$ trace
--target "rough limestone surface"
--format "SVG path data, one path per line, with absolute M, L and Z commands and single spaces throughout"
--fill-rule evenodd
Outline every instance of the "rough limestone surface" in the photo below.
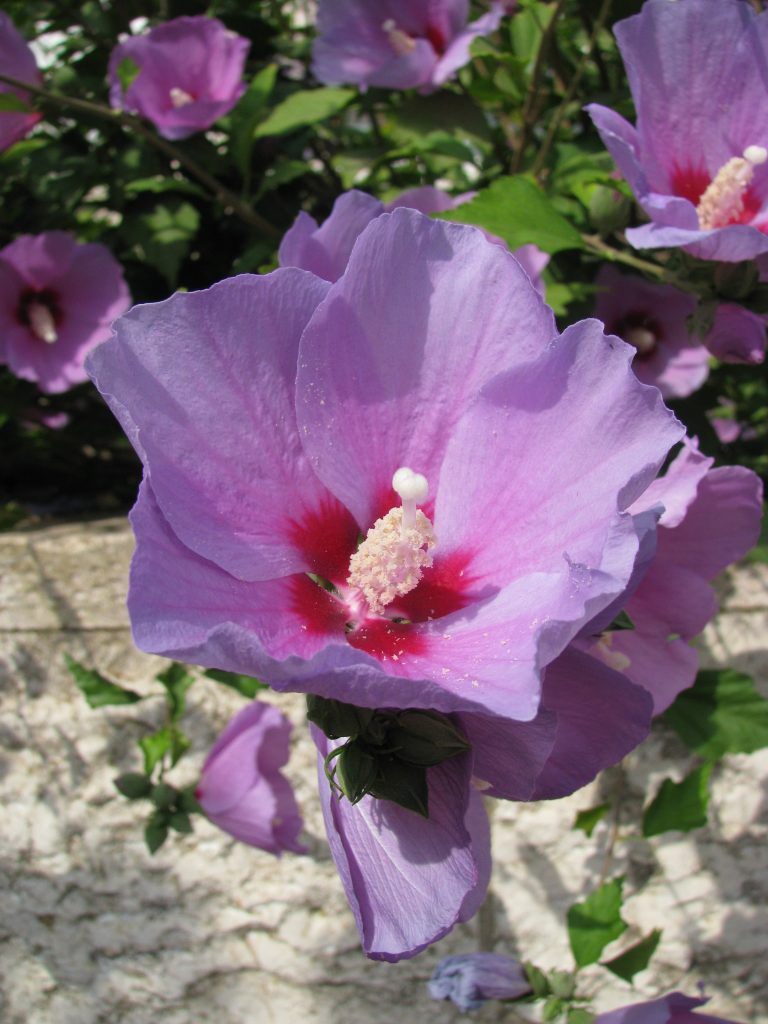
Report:
M 165 664 L 132 648 L 124 604 L 132 539 L 123 521 L 114 520 L 13 533 L 0 536 L 0 786 L 4 811 L 0 837 L 0 1019 L 7 1024 L 260 1024 L 298 1021 L 316 1024 L 404 1021 L 450 1022 L 464 1018 L 451 1005 L 430 1001 L 424 983 L 442 955 L 485 948 L 521 955 L 546 968 L 572 966 L 564 923 L 567 907 L 587 894 L 601 876 L 624 875 L 628 930 L 610 952 L 621 950 L 658 926 L 664 933 L 651 967 L 637 976 L 635 989 L 597 966 L 583 972 L 583 989 L 603 1010 L 679 988 L 693 995 L 702 981 L 712 997 L 709 1011 L 744 1022 L 768 1021 L 768 853 L 768 751 L 730 757 L 713 775 L 710 825 L 685 835 L 674 831 L 652 839 L 620 839 L 606 861 L 613 823 L 603 820 L 590 838 L 572 828 L 575 813 L 621 793 L 621 821 L 638 822 L 644 793 L 654 791 L 665 776 L 679 778 L 695 764 L 671 732 L 660 727 L 641 750 L 590 787 L 565 800 L 535 805 L 496 804 L 493 819 L 495 866 L 491 898 L 477 918 L 413 961 L 392 965 L 368 962 L 360 952 L 356 931 L 325 843 L 316 796 L 314 753 L 302 723 L 302 698 L 270 695 L 296 722 L 290 773 L 305 813 L 309 856 L 278 859 L 235 843 L 198 817 L 193 836 L 175 836 L 152 858 L 141 838 L 146 806 L 118 797 L 111 782 L 118 773 L 140 768 L 136 741 L 163 722 L 163 700 L 155 695 L 131 707 L 90 710 L 64 668 L 64 653 L 147 695 L 159 691 L 151 677 Z M 764 566 L 748 565 L 720 581 L 724 611 L 702 638 L 703 659 L 709 666 L 732 665 L 751 674 L 768 697 L 768 577 Z M 194 781 L 208 745 L 243 700 L 202 677 L 188 693 L 186 726 L 194 746 L 170 778 L 179 785 Z M 488 1004 L 474 1018 L 480 1021 L 521 1019 L 501 1006 Z

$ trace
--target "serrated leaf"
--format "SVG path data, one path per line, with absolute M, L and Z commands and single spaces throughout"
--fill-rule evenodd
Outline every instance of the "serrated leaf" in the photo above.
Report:
M 603 966 L 626 981 L 631 982 L 634 975 L 647 968 L 649 962 L 659 943 L 662 933 L 661 929 L 654 929 L 651 933 L 618 956 L 607 962 L 603 962 Z
M 357 94 L 355 90 L 337 87 L 328 87 L 310 90 L 300 90 L 291 94 L 271 111 L 267 118 L 256 127 L 254 134 L 255 138 L 280 135 L 323 121 L 341 112 Z
M 669 778 L 664 780 L 657 794 L 644 812 L 642 828 L 644 836 L 648 837 L 672 830 L 686 832 L 706 824 L 709 795 L 708 784 L 713 765 L 706 762 L 693 771 L 677 784 Z
M 503 239 L 512 250 L 530 242 L 545 251 L 553 254 L 566 249 L 583 249 L 584 244 L 580 234 L 573 225 L 558 212 L 544 193 L 525 177 L 509 177 L 496 180 L 489 188 L 479 192 L 475 198 L 455 209 L 436 215 L 441 219 L 478 226 Z
M 65 662 L 77 686 L 83 694 L 90 707 L 97 708 L 104 706 L 133 704 L 142 699 L 141 695 L 132 690 L 124 688 L 111 682 L 94 670 L 87 669 L 65 653 Z
M 277 64 L 271 64 L 264 68 L 254 77 L 246 91 L 230 115 L 230 139 L 229 148 L 234 162 L 243 177 L 247 174 L 251 158 L 251 151 L 256 127 L 263 113 L 274 86 L 278 70 Z
M 750 677 L 731 668 L 719 671 L 703 671 L 699 673 L 694 687 L 681 693 L 666 713 L 665 717 L 688 747 L 703 757 L 717 759 L 728 753 L 750 753 L 768 746 L 768 702 L 758 694 Z
M 249 676 L 217 669 L 209 669 L 204 672 L 204 676 L 229 687 L 240 693 L 248 699 L 252 699 L 259 690 L 268 689 L 268 685 L 254 678 Z
M 574 905 L 569 909 L 567 917 L 570 944 L 577 964 L 581 967 L 594 963 L 598 960 L 605 946 L 625 932 L 627 926 L 621 917 L 623 877 L 605 883 L 582 902 Z
M 574 823 L 574 828 L 582 830 L 590 838 L 598 822 L 606 815 L 610 808 L 610 803 L 604 803 L 594 807 L 579 811 L 576 816 Z
M 172 721 L 177 721 L 184 712 L 184 697 L 186 692 L 195 681 L 195 677 L 187 670 L 185 666 L 177 662 L 173 662 L 165 669 L 154 677 L 165 687 Z
M 115 779 L 114 783 L 119 792 L 126 797 L 133 800 L 148 797 L 152 789 L 152 784 L 145 774 L 131 772 L 122 774 Z

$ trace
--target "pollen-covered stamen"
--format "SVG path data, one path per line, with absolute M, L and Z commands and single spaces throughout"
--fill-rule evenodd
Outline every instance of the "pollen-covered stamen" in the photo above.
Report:
M 45 303 L 32 300 L 26 306 L 26 315 L 30 329 L 41 340 L 49 344 L 55 343 L 58 339 L 56 324 L 52 311 Z
M 387 19 L 382 24 L 382 28 L 387 35 L 391 47 L 398 56 L 409 56 L 416 48 L 416 43 L 415 39 L 399 28 L 393 19 Z
M 426 499 L 428 491 L 427 479 L 404 466 L 394 474 L 392 485 L 403 501 L 402 507 L 392 509 L 383 517 L 377 520 L 350 560 L 348 584 L 363 595 L 372 614 L 378 615 L 395 599 L 408 593 L 418 585 L 424 569 L 432 565 L 432 551 L 436 542 L 431 522 L 416 505 Z
M 722 227 L 738 221 L 744 214 L 746 192 L 753 178 L 755 167 L 768 160 L 768 150 L 762 146 L 752 145 L 746 148 L 741 157 L 735 157 L 726 162 L 702 195 L 696 208 L 701 229 L 707 230 Z
M 172 87 L 169 92 L 169 94 L 173 107 L 177 109 L 193 103 L 195 98 L 190 94 L 184 90 L 178 87 Z

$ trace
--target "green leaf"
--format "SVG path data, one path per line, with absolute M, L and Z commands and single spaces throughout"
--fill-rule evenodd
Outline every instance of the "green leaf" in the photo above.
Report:
M 574 828 L 580 829 L 590 838 L 596 826 L 605 815 L 610 808 L 610 803 L 604 803 L 594 807 L 583 810 L 577 813 L 574 823 Z
M 152 789 L 151 781 L 144 774 L 138 773 L 125 773 L 115 778 L 114 783 L 119 792 L 126 797 L 133 800 L 148 797 Z
M 246 176 L 249 168 L 255 129 L 263 114 L 267 102 L 273 90 L 278 70 L 277 64 L 271 64 L 264 68 L 254 77 L 247 90 L 230 115 L 230 152 L 235 164 L 242 175 Z
M 631 982 L 635 975 L 646 968 L 659 943 L 662 933 L 661 929 L 654 929 L 651 933 L 618 956 L 609 961 L 602 963 L 605 967 L 626 981 Z
M 467 96 L 442 90 L 429 96 L 416 96 L 407 100 L 395 111 L 390 114 L 390 131 L 397 142 L 407 142 L 421 139 L 430 133 L 438 131 L 449 133 L 455 138 L 469 139 L 475 142 L 485 142 L 491 138 L 486 117 L 478 105 Z
M 567 1017 L 567 1024 L 593 1024 L 595 1017 L 592 1013 L 582 1008 L 570 1008 Z
M 291 94 L 271 111 L 268 117 L 257 126 L 254 133 L 255 137 L 260 137 L 280 135 L 323 121 L 341 112 L 357 94 L 356 90 L 336 87 L 327 87 L 310 90 L 300 90 Z
M 182 178 L 157 176 L 139 178 L 125 183 L 124 188 L 125 193 L 129 195 L 138 195 L 144 193 L 150 193 L 157 194 L 169 192 L 181 192 L 203 198 L 207 198 L 205 191 L 193 183 Z
M 524 962 L 523 967 L 529 984 L 532 990 L 534 998 L 542 998 L 550 995 L 551 991 L 549 981 L 545 973 L 534 964 L 530 962 Z
M 194 813 L 203 813 L 202 809 L 195 796 L 195 786 L 193 785 L 179 791 L 177 805 L 180 810 L 189 814 Z
M 511 250 L 532 242 L 545 251 L 553 254 L 562 250 L 585 248 L 581 235 L 555 208 L 542 191 L 525 177 L 508 177 L 496 181 L 488 188 L 479 192 L 474 199 L 452 210 L 436 215 L 441 219 L 478 226 L 503 239 Z
M 195 677 L 187 671 L 185 666 L 177 662 L 172 662 L 166 669 L 159 673 L 155 677 L 165 688 L 167 692 L 167 698 L 172 721 L 177 721 L 184 712 L 184 697 L 186 692 L 195 681 Z
M 31 107 L 12 92 L 0 92 L 0 112 L 24 113 L 28 113 L 32 111 Z
M 137 255 L 163 274 L 171 288 L 175 287 L 180 267 L 189 250 L 200 224 L 200 215 L 196 208 L 182 199 L 170 196 L 165 202 L 157 203 L 151 211 L 126 217 L 126 234 L 137 249 Z
M 269 688 L 268 685 L 252 677 L 222 670 L 214 669 L 209 669 L 204 672 L 204 676 L 229 687 L 235 690 L 248 699 L 252 699 L 258 691 Z
M 166 839 L 168 834 L 168 823 L 167 816 L 162 812 L 155 812 L 153 813 L 145 827 L 144 833 L 145 841 L 150 853 L 153 854 L 162 846 Z
M 582 902 L 574 905 L 568 911 L 567 918 L 570 943 L 577 965 L 583 967 L 596 962 L 600 956 L 604 947 L 624 933 L 627 926 L 621 917 L 623 877 L 605 883 Z
M 182 811 L 176 811 L 170 815 L 168 821 L 169 827 L 182 834 L 190 834 L 193 830 L 192 822 L 188 814 Z
M 684 778 L 679 784 L 669 779 L 664 780 L 657 794 L 644 813 L 642 827 L 643 835 L 648 837 L 672 830 L 686 832 L 706 824 L 709 795 L 708 784 L 713 765 L 709 763 L 704 763 Z
M 717 759 L 728 753 L 750 753 L 768 746 L 768 702 L 758 694 L 750 677 L 731 669 L 700 671 L 694 687 L 681 693 L 666 713 L 665 717 L 688 747 L 705 758 Z
M 140 68 L 130 57 L 125 57 L 117 67 L 116 72 L 123 93 L 125 93 L 140 72 Z
M 554 996 L 550 996 L 544 1003 L 542 1009 L 542 1021 L 546 1024 L 557 1020 L 564 1010 L 566 1005 L 564 1001 Z
M 175 805 L 177 798 L 177 790 L 173 787 L 163 782 L 160 782 L 152 787 L 151 792 L 151 802 L 159 809 L 168 809 Z
M 549 976 L 549 981 L 552 994 L 560 999 L 569 1000 L 573 998 L 576 990 L 576 979 L 573 973 L 561 970 L 553 970 Z
M 109 681 L 96 671 L 87 669 L 65 653 L 65 662 L 77 686 L 83 694 L 90 707 L 95 708 L 110 705 L 119 705 L 132 704 L 142 699 L 141 695 L 132 690 L 121 687 Z
M 144 756 L 144 769 L 147 776 L 151 775 L 156 766 L 171 749 L 172 743 L 172 737 L 170 729 L 161 729 L 156 732 L 140 739 L 139 744 Z

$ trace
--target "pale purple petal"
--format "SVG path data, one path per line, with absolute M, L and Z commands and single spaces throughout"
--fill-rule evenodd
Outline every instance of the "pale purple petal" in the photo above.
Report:
M 484 878 L 487 853 L 475 854 L 475 843 L 482 847 L 488 842 L 487 822 L 478 837 L 471 830 L 476 821 L 476 810 L 468 816 L 470 757 L 457 757 L 428 770 L 429 798 L 429 819 L 389 802 L 366 797 L 355 806 L 333 794 L 324 773 L 323 762 L 332 745 L 314 726 L 311 731 L 318 749 L 318 773 L 320 793 L 329 843 L 368 957 L 392 962 L 413 956 L 443 936 L 459 921 L 468 898 L 488 881 Z
M 686 437 L 679 453 L 670 464 L 663 476 L 658 476 L 630 507 L 630 511 L 635 514 L 658 507 L 662 508 L 659 522 L 662 527 L 673 528 L 680 525 L 683 521 L 695 499 L 700 485 L 713 465 L 714 460 L 700 452 L 697 440 Z
M 433 186 L 422 186 L 405 191 L 386 204 L 384 208 L 385 212 L 390 212 L 398 208 L 406 208 L 416 210 L 426 215 L 450 210 L 459 204 L 459 197 L 454 197 L 440 189 Z
M 472 748 L 474 775 L 483 782 L 482 792 L 489 796 L 512 800 L 526 801 L 532 798 L 536 782 L 553 748 L 557 723 L 556 712 L 540 708 L 536 716 L 532 721 L 520 722 L 502 717 L 468 713 L 460 716 L 461 726 Z
M 640 227 L 626 229 L 627 240 L 636 248 L 665 248 L 681 246 L 697 258 L 732 262 L 738 262 L 751 259 L 768 252 L 768 235 L 749 225 L 733 225 L 711 230 L 693 230 L 651 222 Z
M 297 267 L 311 272 L 329 282 L 334 282 L 345 272 L 352 249 L 358 237 L 369 223 L 383 212 L 383 204 L 373 197 L 357 190 L 353 190 L 338 197 L 329 216 L 321 226 L 305 213 L 301 212 L 293 226 L 286 232 L 279 249 L 279 262 L 281 267 Z
M 709 999 L 688 997 L 678 992 L 674 992 L 660 999 L 636 1004 L 602 1014 L 595 1018 L 594 1024 L 739 1024 L 722 1018 L 692 1012 L 697 1008 L 707 1003 Z
M 724 303 L 718 306 L 711 330 L 704 340 L 709 351 L 722 362 L 756 364 L 762 363 L 765 357 L 766 337 L 765 318 L 737 305 Z
M 109 67 L 111 106 L 141 114 L 153 123 L 164 137 L 175 140 L 205 129 L 233 108 L 244 92 L 243 71 L 250 41 L 229 31 L 219 20 L 201 16 L 183 17 L 158 25 L 145 35 L 127 38 L 112 51 Z M 117 70 L 124 60 L 131 61 L 141 69 L 124 93 Z
M 115 338 L 93 353 L 89 370 L 146 465 L 162 512 L 183 543 L 241 579 L 265 579 L 311 568 L 311 560 L 296 538 L 297 525 L 321 508 L 328 497 L 303 452 L 293 409 L 297 351 L 300 334 L 327 288 L 327 283 L 301 270 L 285 269 L 263 277 L 246 275 L 229 279 L 202 292 L 178 294 L 156 305 L 138 306 L 115 324 Z
M 455 72 L 469 62 L 471 44 L 478 37 L 492 33 L 497 29 L 505 12 L 501 4 L 493 4 L 491 10 L 467 26 L 450 44 L 446 51 L 440 58 L 432 74 L 432 83 L 437 86 L 441 85 L 453 76 Z
M 572 647 L 546 669 L 541 707 L 557 714 L 557 724 L 554 746 L 545 766 L 538 778 L 532 799 L 551 799 L 565 796 L 589 782 L 603 769 L 617 762 L 642 742 L 649 732 L 653 704 L 648 693 L 593 657 Z
M 297 385 L 297 414 L 314 469 L 329 488 L 366 527 L 393 504 L 390 480 L 395 469 L 406 465 L 426 475 L 432 488 L 436 488 L 446 444 L 460 416 L 492 375 L 535 356 L 556 334 L 551 313 L 536 294 L 520 265 L 504 250 L 487 242 L 480 232 L 427 219 L 414 211 L 401 209 L 377 218 L 364 232 L 354 249 L 346 275 L 333 286 L 302 338 Z M 342 442 L 338 425 L 344 424 Z
M 677 695 L 695 683 L 699 660 L 697 651 L 680 637 L 666 636 L 661 632 L 647 633 L 640 629 L 613 631 L 603 635 L 590 649 L 590 653 L 634 683 L 648 691 L 653 700 L 653 716 L 660 714 L 670 705 Z
M 40 85 L 42 81 L 33 53 L 7 14 L 0 11 L 0 68 L 7 76 L 35 85 Z M 25 136 L 42 117 L 41 113 L 33 112 L 29 113 L 0 111 L 0 153 Z M 29 93 L 4 83 L 0 83 L 0 93 L 11 93 L 23 102 L 28 103 L 31 98 Z
M 302 853 L 306 849 L 297 841 L 302 822 L 291 786 L 281 773 L 280 768 L 288 761 L 291 726 L 287 718 L 274 706 L 255 700 L 237 714 L 219 737 L 207 757 L 195 795 L 209 819 L 219 827 L 241 841 L 278 855 L 284 850 Z

